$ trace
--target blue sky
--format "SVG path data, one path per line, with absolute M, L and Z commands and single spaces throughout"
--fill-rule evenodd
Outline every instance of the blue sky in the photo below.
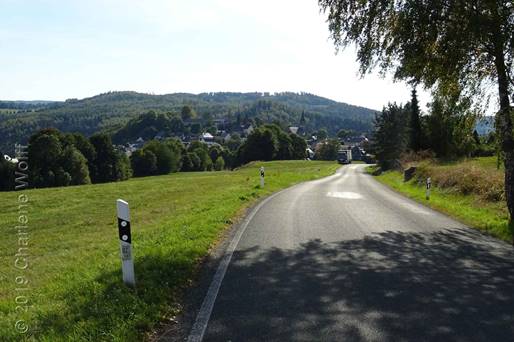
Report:
M 63 100 L 67 98 L 82 98 L 113 90 L 129 90 L 159 94 L 178 92 L 239 91 L 304 91 L 348 103 L 379 109 L 389 101 L 405 102 L 409 100 L 410 88 L 404 84 L 381 78 L 375 74 L 360 79 L 354 51 L 350 48 L 336 55 L 323 15 L 319 11 L 316 0 L 263 0 L 257 1 L 235 0 L 108 0 L 102 1 L 0 0 L 0 100 Z M 423 107 L 430 97 L 421 91 L 421 103 Z

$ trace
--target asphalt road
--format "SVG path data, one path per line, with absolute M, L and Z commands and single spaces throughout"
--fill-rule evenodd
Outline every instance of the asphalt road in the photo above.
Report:
M 514 341 L 514 252 L 511 246 L 482 234 L 393 192 L 364 173 L 364 165 L 350 165 L 342 168 L 336 175 L 320 180 L 301 184 L 278 194 L 261 206 L 252 217 L 237 244 L 218 292 L 203 337 L 207 341 Z

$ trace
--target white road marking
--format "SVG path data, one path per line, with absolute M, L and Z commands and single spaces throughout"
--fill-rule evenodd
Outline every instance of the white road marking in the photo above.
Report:
M 257 205 L 245 221 L 232 240 L 225 253 L 219 265 L 211 283 L 205 298 L 199 311 L 195 322 L 188 338 L 188 342 L 202 342 L 215 302 L 222 282 L 231 260 L 233 254 L 240 240 L 248 225 L 259 210 L 269 201 L 273 198 L 286 190 L 290 190 L 295 187 L 285 189 L 270 196 Z
M 346 199 L 362 199 L 363 197 L 363 196 L 357 193 L 353 192 L 328 192 L 327 195 L 327 197 L 339 198 Z

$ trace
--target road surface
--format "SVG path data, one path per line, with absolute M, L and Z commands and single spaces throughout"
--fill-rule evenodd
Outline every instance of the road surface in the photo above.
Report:
M 239 241 L 233 241 L 234 251 L 225 273 L 212 284 L 193 331 L 205 341 L 474 341 L 514 341 L 514 252 L 511 246 L 467 228 L 462 224 L 403 197 L 380 184 L 364 172 L 364 165 L 350 165 L 342 168 L 333 176 L 320 180 L 301 184 L 280 193 L 259 206 L 242 229 Z

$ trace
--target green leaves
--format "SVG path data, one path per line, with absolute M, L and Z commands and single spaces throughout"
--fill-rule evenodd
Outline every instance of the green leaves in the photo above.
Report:
M 397 162 L 401 154 L 405 150 L 407 141 L 408 114 L 405 109 L 405 108 L 394 103 L 389 105 L 383 109 L 382 113 L 377 114 L 375 121 L 375 128 L 374 141 L 377 160 L 382 169 L 386 170 L 391 169 L 397 166 Z
M 497 77 L 497 56 L 499 52 L 505 57 L 505 65 L 510 67 L 509 73 L 512 80 L 512 70 L 514 39 L 514 10 L 511 1 L 400 1 L 372 0 L 368 1 L 330 0 L 320 0 L 319 4 L 328 17 L 329 28 L 336 46 L 343 47 L 349 44 L 356 44 L 358 52 L 358 60 L 363 74 L 378 66 L 381 70 L 392 70 L 396 78 L 421 81 L 429 87 L 450 80 L 458 80 L 465 87 L 476 87 L 485 80 Z

